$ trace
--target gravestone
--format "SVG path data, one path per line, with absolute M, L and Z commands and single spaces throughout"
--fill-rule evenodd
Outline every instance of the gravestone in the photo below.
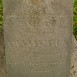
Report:
M 7 77 L 69 77 L 70 63 L 71 54 L 72 46 L 71 47 L 72 41 L 72 1 L 68 0 L 5 0 L 3 1 L 4 9 L 4 32 L 5 46 L 6 64 Z

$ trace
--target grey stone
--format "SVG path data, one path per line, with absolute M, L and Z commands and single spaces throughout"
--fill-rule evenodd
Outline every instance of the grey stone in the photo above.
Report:
M 68 0 L 29 0 L 4 0 L 4 30 L 5 48 L 6 59 L 7 73 L 7 77 L 67 77 L 69 76 L 70 64 L 71 54 L 72 46 L 71 48 L 72 40 L 72 1 Z

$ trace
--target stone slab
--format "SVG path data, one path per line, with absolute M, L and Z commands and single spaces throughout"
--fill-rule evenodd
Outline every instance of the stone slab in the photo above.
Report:
M 67 77 L 69 76 L 70 64 L 71 52 L 72 46 L 71 48 L 72 40 L 72 1 L 68 0 L 30 0 L 4 0 L 4 30 L 5 48 L 6 59 L 7 73 L 7 77 Z

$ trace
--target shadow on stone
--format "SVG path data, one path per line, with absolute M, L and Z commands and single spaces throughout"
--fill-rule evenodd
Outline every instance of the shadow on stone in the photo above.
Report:
M 5 58 L 4 45 L 3 36 L 3 32 L 0 32 L 0 77 L 5 77 Z

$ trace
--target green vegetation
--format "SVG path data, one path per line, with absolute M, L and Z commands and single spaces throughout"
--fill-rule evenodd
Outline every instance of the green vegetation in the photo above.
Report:
M 73 20 L 73 34 L 74 34 L 77 40 L 77 0 L 74 0 L 74 4 L 73 15 L 74 13 Z
M 3 23 L 3 9 L 2 4 L 2 0 L 0 0 L 0 33 L 2 31 Z

